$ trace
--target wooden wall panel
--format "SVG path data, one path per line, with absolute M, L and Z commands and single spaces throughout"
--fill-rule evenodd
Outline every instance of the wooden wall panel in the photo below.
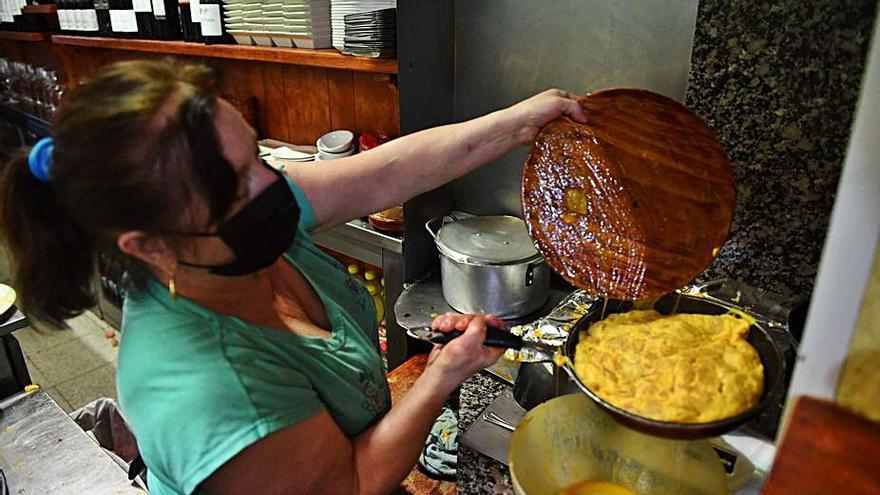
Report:
M 398 136 L 400 124 L 398 105 L 390 106 L 385 102 L 393 99 L 396 103 L 398 96 L 398 90 L 393 76 L 367 73 L 353 73 L 355 104 L 356 129 L 362 132 L 377 130 L 382 130 L 392 137 Z
M 328 70 L 327 74 L 330 103 L 330 114 L 331 126 L 335 129 L 346 129 L 350 130 L 356 128 L 355 107 L 355 98 L 352 71 Z
M 331 129 L 330 114 L 330 102 L 327 81 L 327 69 L 293 66 L 285 66 L 285 100 L 283 104 L 288 113 L 289 141 L 295 144 L 314 144 L 319 137 Z
M 399 135 L 398 93 L 395 76 L 263 62 L 207 58 L 177 57 L 181 62 L 201 62 L 216 68 L 220 76 L 220 94 L 240 100 L 252 98 L 255 103 L 255 125 L 261 137 L 272 138 L 296 144 L 312 145 L 323 134 L 335 129 L 347 129 L 360 133 L 381 129 L 393 137 Z M 60 70 L 71 85 L 93 74 L 104 65 L 120 60 L 164 58 L 169 55 L 97 48 L 55 45 L 48 42 L 37 43 L 0 40 L 0 55 Z
M 287 142 L 291 142 L 289 133 L 290 127 L 286 110 L 287 100 L 285 89 L 285 75 L 284 66 L 273 64 L 265 64 L 263 68 L 265 95 L 265 104 L 261 105 L 260 116 L 265 136 Z
M 265 90 L 263 68 L 261 63 L 243 61 L 227 61 L 230 62 L 217 67 L 220 78 L 220 96 L 226 99 L 241 111 L 246 120 L 256 129 L 258 135 L 263 136 L 262 122 L 260 115 L 262 110 L 260 102 L 265 101 Z

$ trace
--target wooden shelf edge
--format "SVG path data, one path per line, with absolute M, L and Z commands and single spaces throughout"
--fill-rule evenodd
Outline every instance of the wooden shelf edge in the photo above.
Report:
M 369 59 L 344 55 L 333 49 L 321 49 L 317 50 L 240 45 L 209 45 L 179 41 L 169 41 L 72 36 L 68 35 L 52 35 L 52 43 L 60 45 L 99 48 L 178 55 L 266 62 L 386 74 L 397 74 L 397 61 L 392 59 Z
M 7 31 L 0 31 L 0 40 L 30 41 L 35 42 L 47 41 L 49 38 L 49 33 L 35 32 Z

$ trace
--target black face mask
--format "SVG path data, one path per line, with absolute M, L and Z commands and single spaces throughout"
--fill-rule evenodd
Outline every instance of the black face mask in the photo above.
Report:
M 240 276 L 254 273 L 273 264 L 293 243 L 299 220 L 300 210 L 292 193 L 281 172 L 264 163 L 266 167 L 278 175 L 278 179 L 230 218 L 221 223 L 216 233 L 171 233 L 177 235 L 200 237 L 210 237 L 217 236 L 232 249 L 236 256 L 234 261 L 218 265 L 204 265 L 182 261 L 178 261 L 181 265 L 206 269 L 213 274 L 227 276 Z

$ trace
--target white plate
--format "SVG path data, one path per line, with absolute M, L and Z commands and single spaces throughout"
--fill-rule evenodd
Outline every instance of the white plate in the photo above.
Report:
M 14 304 L 16 299 L 16 294 L 15 290 L 11 287 L 4 284 L 0 284 L 0 314 L 3 314 L 10 310 Z
M 286 146 L 282 146 L 272 150 L 271 155 L 276 158 L 286 160 L 300 161 L 301 160 L 310 160 L 314 158 L 314 154 L 305 153 L 300 151 L 294 150 Z

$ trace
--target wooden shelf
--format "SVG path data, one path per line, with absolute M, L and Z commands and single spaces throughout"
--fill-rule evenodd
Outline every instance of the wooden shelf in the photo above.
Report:
M 66 35 L 52 35 L 52 42 L 61 45 L 88 47 L 189 56 L 244 60 L 267 62 L 386 74 L 397 74 L 397 61 L 392 59 L 370 59 L 344 55 L 333 49 L 312 50 L 240 45 L 208 45 L 188 42 L 70 36 Z
M 21 9 L 24 14 L 51 14 L 57 12 L 57 4 L 49 4 L 47 5 L 30 5 L 26 6 Z
M 0 31 L 0 40 L 30 41 L 35 42 L 45 41 L 49 39 L 49 34 L 40 32 L 4 31 Z

